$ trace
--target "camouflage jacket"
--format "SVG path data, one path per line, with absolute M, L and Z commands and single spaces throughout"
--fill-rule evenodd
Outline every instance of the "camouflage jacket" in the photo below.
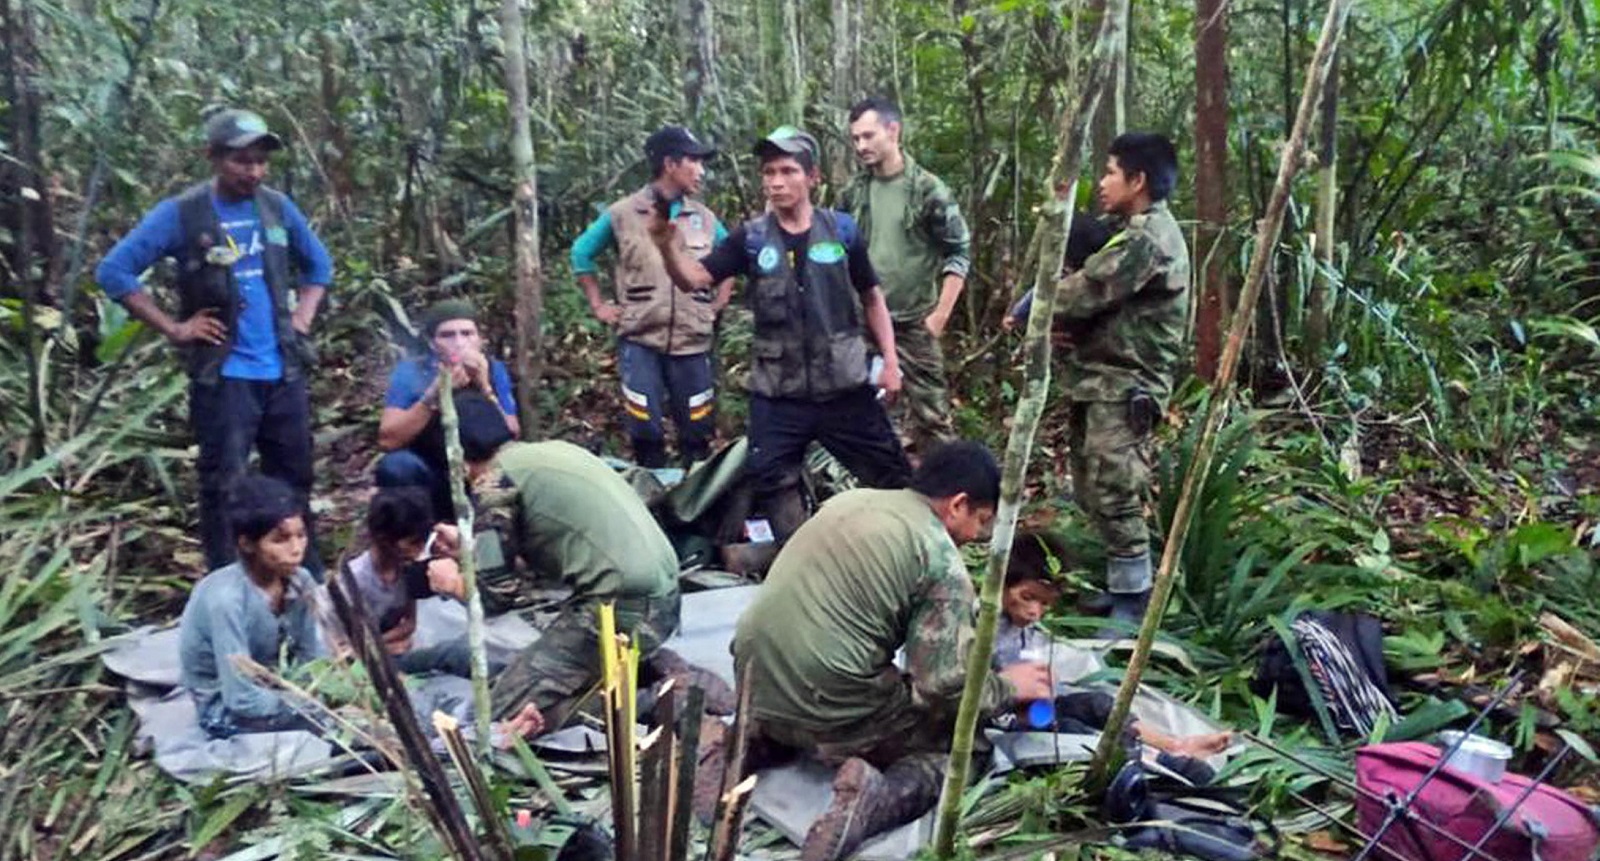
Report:
M 1174 375 L 1186 352 L 1185 335 L 1189 297 L 1189 257 L 1182 232 L 1164 201 L 1128 219 L 1106 245 L 1088 258 L 1083 267 L 1058 283 L 1056 317 L 1071 322 L 1076 337 L 1065 362 L 1064 386 L 1073 401 L 1121 402 L 1127 399 L 1131 389 L 1142 389 L 1163 403 L 1170 396 Z
M 783 547 L 755 600 L 739 620 L 732 649 L 740 666 L 754 660 L 752 703 L 757 716 L 817 732 L 852 727 L 908 709 L 926 713 L 953 713 L 965 683 L 966 658 L 974 642 L 974 588 L 958 549 L 924 497 L 911 490 L 856 489 L 832 497 Z M 993 672 L 985 678 L 981 708 L 991 714 L 1012 700 L 1014 690 Z M 904 648 L 905 670 L 894 665 L 895 653 Z
M 869 246 L 869 254 L 880 277 L 888 306 L 896 321 L 919 321 L 934 309 L 939 293 L 939 280 L 944 273 L 966 277 L 970 268 L 970 230 L 947 184 L 906 155 L 904 175 L 908 183 L 906 207 L 903 212 L 874 214 L 871 209 L 872 173 L 861 171 L 840 191 L 837 208 L 852 214 Z M 871 247 L 874 217 L 896 219 L 906 232 L 904 251 L 910 260 L 883 260 L 882 250 Z
M 497 613 L 529 606 L 535 586 L 562 586 L 570 589 L 573 602 L 673 597 L 677 591 L 677 558 L 671 544 L 636 492 L 603 461 L 583 449 L 563 441 L 505 444 L 473 486 L 478 587 L 487 613 Z

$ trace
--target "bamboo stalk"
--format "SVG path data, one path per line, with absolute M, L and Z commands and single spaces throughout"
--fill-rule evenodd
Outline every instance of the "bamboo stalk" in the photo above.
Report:
M 965 682 L 956 722 L 941 800 L 934 844 L 935 856 L 946 859 L 953 857 L 963 795 L 967 784 L 982 692 L 989 673 L 1002 587 L 1018 520 L 1031 450 L 1050 387 L 1052 340 L 1050 334 L 1057 297 L 1057 285 L 1091 127 L 1117 47 L 1118 22 L 1125 17 L 1128 0 L 1108 0 L 1096 41 L 1095 57 L 1076 106 L 1061 118 L 1059 144 L 1046 185 L 1052 200 L 1041 213 L 1035 236 L 1039 252 L 1033 283 L 1035 297 L 1028 320 L 1024 348 L 1026 359 L 1023 395 L 1019 398 L 1005 455 L 999 502 L 973 646 L 968 655 Z
M 1325 88 L 1334 53 L 1354 0 L 1331 0 L 1316 51 L 1311 61 L 1294 124 L 1281 156 L 1277 178 L 1264 216 L 1259 223 L 1254 251 L 1239 302 L 1234 313 L 1199 439 L 1181 490 L 1152 588 L 1151 600 L 1087 777 L 1090 786 L 1102 786 L 1110 775 L 1114 756 L 1122 749 L 1118 741 L 1149 657 L 1164 609 L 1173 587 L 1178 556 L 1182 551 L 1195 503 L 1214 454 L 1216 437 L 1231 402 L 1243 341 L 1279 238 L 1292 181 L 1297 172 L 1319 100 Z
M 438 378 L 439 396 L 454 514 L 459 537 L 458 564 L 463 581 L 467 612 L 467 632 L 474 699 L 475 724 L 480 750 L 486 755 L 491 751 L 491 702 L 489 689 L 484 610 L 477 584 L 473 509 L 466 488 L 467 475 L 459 430 L 459 419 L 453 396 L 453 385 L 449 366 L 441 363 Z

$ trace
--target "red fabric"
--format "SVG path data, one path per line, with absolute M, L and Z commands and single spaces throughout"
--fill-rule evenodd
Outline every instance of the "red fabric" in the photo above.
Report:
M 1536 856 L 1541 861 L 1589 861 L 1600 843 L 1600 829 L 1581 800 L 1558 789 L 1542 784 L 1529 795 L 1480 851 L 1500 861 L 1528 861 Z M 1497 784 L 1445 767 L 1425 786 L 1410 807 L 1417 819 L 1439 826 L 1470 846 L 1475 844 L 1532 783 L 1532 779 L 1509 773 Z M 1357 785 L 1380 798 L 1404 800 L 1439 759 L 1442 752 L 1429 744 L 1411 742 L 1365 746 L 1356 753 Z M 1424 825 L 1400 818 L 1386 831 L 1379 845 L 1384 849 L 1371 857 L 1393 861 L 1468 861 L 1482 858 Z M 1357 800 L 1358 826 L 1369 837 L 1379 831 L 1389 811 L 1385 803 L 1364 795 Z M 1536 839 L 1529 827 L 1542 831 Z

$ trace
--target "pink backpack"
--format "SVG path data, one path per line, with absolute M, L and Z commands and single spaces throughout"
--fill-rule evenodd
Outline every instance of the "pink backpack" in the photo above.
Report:
M 1600 830 L 1589 808 L 1576 797 L 1545 784 L 1535 788 L 1479 850 L 1498 861 L 1591 861 L 1600 842 Z M 1441 768 L 1409 805 L 1417 820 L 1438 826 L 1469 846 L 1475 845 L 1534 781 L 1509 772 L 1496 784 L 1451 768 Z M 1442 755 L 1432 745 L 1412 742 L 1366 746 L 1356 752 L 1357 785 L 1365 792 L 1357 801 L 1359 828 L 1370 837 L 1378 832 L 1388 815 L 1388 806 L 1378 798 L 1404 801 Z M 1372 858 L 1411 861 L 1479 861 L 1486 856 L 1474 854 L 1428 826 L 1401 816 L 1387 829 L 1379 843 L 1381 849 Z

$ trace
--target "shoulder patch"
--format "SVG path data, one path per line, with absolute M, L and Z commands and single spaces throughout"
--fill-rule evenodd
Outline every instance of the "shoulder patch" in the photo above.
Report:
M 281 226 L 273 226 L 266 229 L 265 234 L 267 243 L 271 245 L 280 246 L 286 246 L 288 243 L 287 230 Z
M 757 265 L 763 273 L 769 273 L 773 271 L 777 268 L 780 256 L 777 248 L 768 244 L 762 248 L 757 257 Z

